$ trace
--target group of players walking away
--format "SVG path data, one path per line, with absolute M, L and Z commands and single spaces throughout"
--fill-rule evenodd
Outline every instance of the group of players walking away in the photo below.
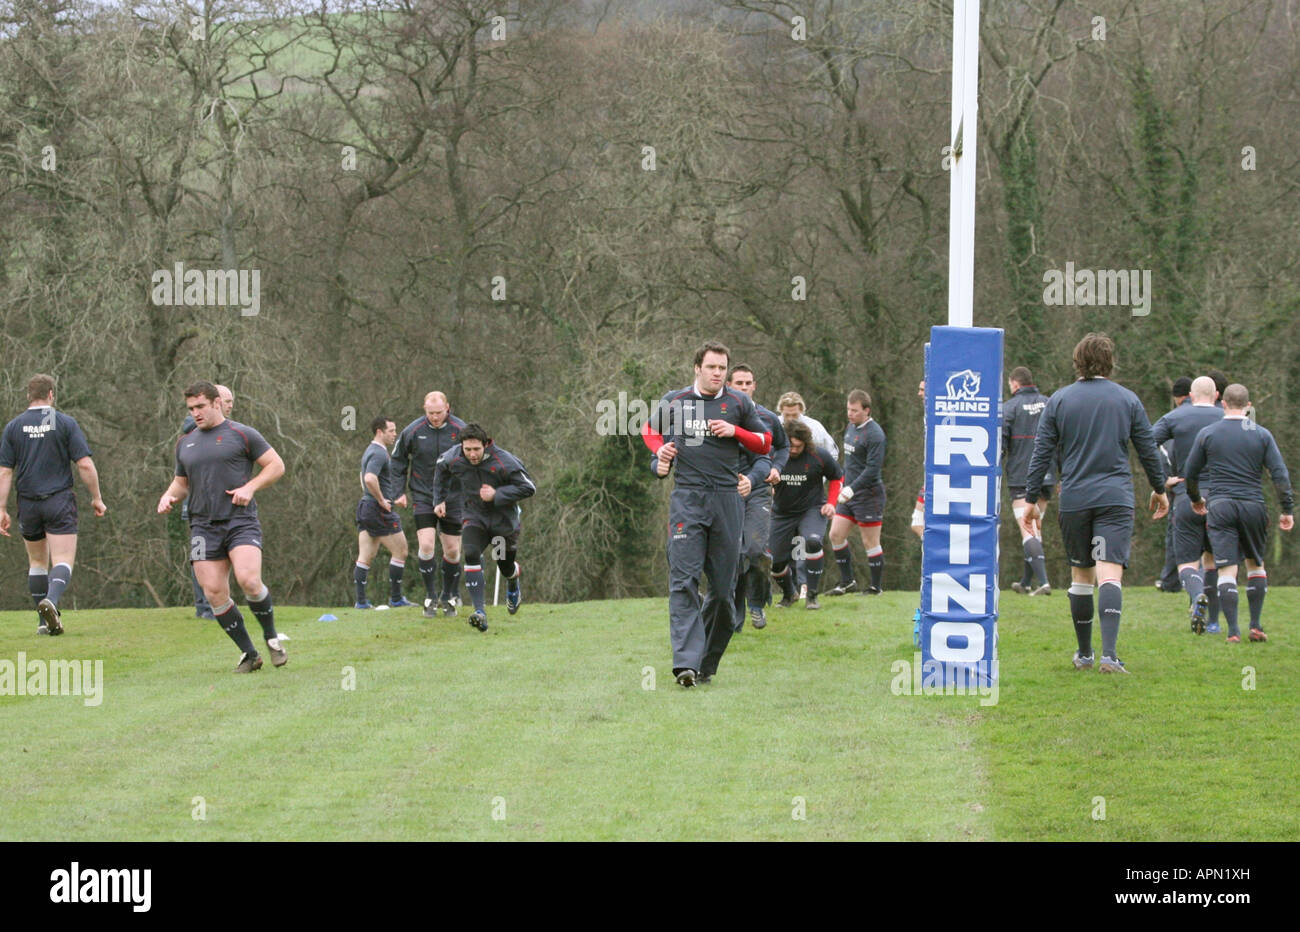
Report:
M 371 609 L 366 593 L 369 565 L 382 544 L 389 552 L 390 608 L 411 606 L 401 589 L 408 544 L 395 508 L 413 504 L 417 532 L 419 569 L 425 588 L 424 617 L 456 616 L 462 548 L 465 562 L 465 586 L 474 605 L 468 623 L 482 632 L 488 629 L 482 560 L 488 553 L 507 582 L 506 599 L 508 613 L 516 614 L 522 602 L 519 565 L 516 559 L 520 530 L 519 502 L 535 493 L 535 486 L 519 459 L 495 445 L 482 427 L 451 415 L 448 399 L 442 392 L 430 392 L 424 399 L 424 414 L 398 434 L 393 420 L 383 415 L 372 421 L 373 438 L 363 454 L 361 468 L 362 497 L 357 507 L 358 557 L 354 570 L 357 609 Z M 442 543 L 441 588 L 435 547 Z

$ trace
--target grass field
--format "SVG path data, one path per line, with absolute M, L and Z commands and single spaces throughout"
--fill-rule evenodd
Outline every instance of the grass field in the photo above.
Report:
M 1289 788 L 1300 718 L 1300 660 L 1294 622 L 1300 590 L 1270 591 L 1265 616 L 1270 643 L 1233 645 L 1187 632 L 1183 597 L 1129 589 L 1119 651 L 1132 672 L 1128 677 L 1074 672 L 1068 663 L 1073 641 L 1064 594 L 1031 600 L 1005 592 L 1000 625 L 1001 684 L 996 704 L 981 706 L 979 698 L 894 695 L 891 663 L 911 660 L 912 592 L 825 600 L 821 613 L 772 610 L 769 628 L 734 638 L 714 684 L 684 691 L 671 680 L 665 599 L 526 606 L 516 618 L 494 609 L 485 635 L 458 619 L 425 621 L 416 608 L 378 613 L 333 609 L 337 622 L 318 622 L 322 608 L 278 607 L 279 627 L 290 635 L 288 667 L 232 676 L 238 654 L 220 629 L 182 609 L 67 612 L 63 638 L 36 638 L 34 613 L 0 612 L 0 658 L 103 660 L 101 704 L 75 696 L 0 696 L 6 752 L 0 756 L 0 840 L 494 839 L 1249 840 L 1300 838 L 1300 811 Z

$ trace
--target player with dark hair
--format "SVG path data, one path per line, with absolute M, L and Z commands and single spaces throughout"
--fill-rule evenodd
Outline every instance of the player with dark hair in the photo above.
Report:
M 1060 455 L 1060 510 L 1058 520 L 1073 576 L 1068 599 L 1079 649 L 1072 658 L 1076 670 L 1094 666 L 1092 643 L 1093 591 L 1096 585 L 1102 637 L 1102 656 L 1097 668 L 1104 673 L 1127 673 L 1116 652 L 1122 609 L 1122 573 L 1127 564 L 1134 517 L 1134 488 L 1128 460 L 1128 444 L 1132 442 L 1153 490 L 1149 499 L 1154 518 L 1162 518 L 1168 510 L 1164 472 L 1146 413 L 1135 394 L 1109 380 L 1114 367 L 1114 343 L 1103 333 L 1089 333 L 1075 346 L 1073 358 L 1077 381 L 1058 390 L 1049 400 L 1041 416 L 1026 479 L 1025 501 L 1034 506 L 1054 457 Z M 1038 509 L 1028 508 L 1020 518 L 1021 531 L 1038 536 Z
M 242 651 L 234 673 L 252 673 L 264 664 L 245 627 L 244 619 L 231 595 L 229 580 L 231 570 L 261 626 L 274 666 L 287 664 L 287 654 L 275 629 L 271 595 L 262 578 L 262 534 L 254 495 L 279 479 L 286 471 L 282 459 L 257 430 L 224 417 L 217 387 L 208 381 L 197 381 L 184 390 L 187 407 L 198 427 L 178 440 L 175 458 L 175 478 L 160 498 L 156 512 L 164 514 L 188 496 L 192 559 L 195 573 L 221 627 Z M 253 465 L 262 468 L 253 476 Z
M 849 528 L 858 524 L 870 571 L 870 584 L 865 594 L 879 594 L 882 590 L 884 559 L 881 536 L 886 497 L 882 476 L 882 469 L 886 443 L 885 433 L 870 416 L 871 398 L 864 390 L 852 390 L 847 397 L 848 424 L 844 436 L 844 478 L 830 530 L 831 543 L 840 573 L 840 583 L 826 594 L 833 596 L 842 595 L 856 590 L 849 539 Z
M 1027 508 L 1024 485 L 1039 420 L 1049 398 L 1038 390 L 1028 367 L 1017 366 L 1011 372 L 1007 382 L 1012 394 L 1002 405 L 1002 459 L 1004 482 L 1008 487 L 1012 500 L 1013 513 L 1018 521 Z M 1032 596 L 1050 595 L 1051 588 L 1047 578 L 1042 537 L 1026 536 L 1022 528 L 1022 546 L 1024 553 L 1024 573 L 1020 581 L 1012 584 L 1012 590 Z M 1035 504 L 1039 529 L 1051 495 L 1052 479 L 1049 474 Z
M 768 576 L 772 566 L 769 550 L 769 536 L 772 520 L 773 489 L 790 455 L 789 444 L 779 416 L 755 402 L 756 410 L 771 435 L 771 449 L 768 454 L 758 455 L 742 449 L 742 470 L 750 478 L 751 490 L 745 501 L 744 527 L 735 597 L 736 629 L 742 628 L 747 606 L 754 627 L 761 630 L 767 623 L 764 609 L 770 598 Z M 753 370 L 748 365 L 738 364 L 732 368 L 728 386 L 753 398 L 756 386 Z
M 521 605 L 520 567 L 516 560 L 520 531 L 520 511 L 518 502 L 534 494 L 536 488 L 520 460 L 507 451 L 496 446 L 481 426 L 471 423 L 460 430 L 460 443 L 448 450 L 436 464 L 433 480 L 434 514 L 441 520 L 448 512 L 453 488 L 463 489 L 462 535 L 465 558 L 465 585 L 475 606 L 468 623 L 484 633 L 488 627 L 485 606 L 485 588 L 482 561 L 485 551 L 496 560 L 499 573 L 507 577 L 506 603 L 509 614 L 514 615 Z
M 215 620 L 215 616 L 194 573 L 193 564 L 187 559 L 187 567 L 191 580 L 194 599 L 196 619 Z M 223 415 L 227 418 L 232 417 L 234 399 L 233 393 L 227 386 L 217 383 L 216 386 Z M 187 413 L 181 426 L 181 435 L 187 434 L 196 428 L 196 424 L 194 418 Z M 181 520 L 188 526 L 188 502 L 182 502 Z
M 6 508 L 11 487 L 16 488 L 19 526 L 27 550 L 29 565 L 28 588 L 40 618 L 37 634 L 59 635 L 63 633 L 58 602 L 69 584 L 76 553 L 78 520 L 71 465 L 75 463 L 79 477 L 92 495 L 92 507 L 97 518 L 108 512 L 100 492 L 98 475 L 87 440 L 75 418 L 54 409 L 55 379 L 40 373 L 29 380 L 27 390 L 28 409 L 8 423 L 0 436 L 0 534 L 10 537 L 11 520 Z
M 397 434 L 395 422 L 383 415 L 375 417 L 371 424 L 372 440 L 363 453 L 360 472 L 362 495 L 356 510 L 356 524 L 358 528 L 358 557 L 354 567 L 354 581 L 356 592 L 355 609 L 368 609 L 372 607 L 366 595 L 369 567 L 382 544 L 389 552 L 390 608 L 413 606 L 402 594 L 402 582 L 408 545 L 400 520 L 387 496 L 393 484 L 389 446 L 395 442 Z
M 788 608 L 797 602 L 797 592 L 790 564 L 792 555 L 800 555 L 806 560 L 807 574 L 806 609 L 815 610 L 820 607 L 817 598 L 824 562 L 824 538 L 827 520 L 835 513 L 834 502 L 842 485 L 842 470 L 828 450 L 813 447 L 811 430 L 804 424 L 796 422 L 791 425 L 789 435 L 789 458 L 781 472 L 774 499 L 771 541 L 772 575 L 784 592 L 779 607 Z M 829 481 L 829 493 L 824 488 L 824 481 Z
M 1166 485 L 1171 504 L 1165 539 L 1165 561 L 1154 588 L 1169 593 L 1181 591 L 1182 587 L 1174 551 L 1174 538 L 1178 495 L 1182 481 L 1174 466 L 1172 439 L 1158 445 L 1167 476 Z M 1182 376 L 1173 381 L 1171 388 L 1171 393 L 1174 409 L 1190 403 L 1191 377 Z
M 1213 403 L 1216 392 L 1212 379 L 1201 375 L 1190 384 L 1191 404 L 1178 406 L 1158 420 L 1153 428 L 1153 436 L 1157 444 L 1172 442 L 1173 473 L 1167 483 L 1173 498 L 1172 518 L 1174 522 L 1174 553 L 1181 585 L 1188 595 L 1191 629 L 1195 634 L 1217 633 L 1218 625 L 1208 628 L 1209 599 L 1205 591 L 1203 569 L 1215 565 L 1204 517 L 1196 513 L 1186 495 L 1177 493 L 1194 442 L 1202 430 L 1224 418 L 1224 410 Z
M 409 483 L 418 543 L 418 565 L 426 593 L 424 617 L 437 617 L 439 607 L 445 616 L 455 616 L 458 600 L 461 552 L 462 491 L 454 485 L 447 490 L 445 515 L 435 515 L 432 485 L 436 464 L 445 453 L 458 443 L 466 422 L 451 414 L 448 400 L 442 392 L 432 391 L 425 396 L 423 404 L 425 414 L 402 429 L 392 453 L 393 487 L 396 507 L 404 507 L 408 505 L 407 487 Z M 436 551 L 439 540 L 442 545 L 442 586 L 438 589 Z
M 642 438 L 653 454 L 650 468 L 662 479 L 676 467 L 676 482 L 670 498 L 668 543 L 670 640 L 673 653 L 673 673 L 684 688 L 711 681 L 734 630 L 734 593 L 744 515 L 743 496 L 750 492 L 750 478 L 742 473 L 741 447 L 759 456 L 770 451 L 770 436 L 751 398 L 725 386 L 730 354 L 726 345 L 709 340 L 695 352 L 693 385 L 665 394 L 642 429 Z M 699 586 L 702 573 L 709 576 L 709 592 L 701 605 Z
M 1248 575 L 1247 591 L 1250 614 L 1250 641 L 1262 642 L 1268 640 L 1260 621 L 1267 588 L 1267 577 L 1263 560 L 1269 520 L 1262 489 L 1262 470 L 1269 470 L 1278 495 L 1281 514 L 1279 526 L 1284 532 L 1294 528 L 1294 497 L 1286 465 L 1271 433 L 1245 416 L 1250 397 L 1244 385 L 1228 384 L 1223 393 L 1223 418 L 1199 431 L 1186 462 L 1186 493 L 1196 513 L 1207 516 L 1208 536 L 1218 573 L 1219 602 L 1229 628 L 1228 643 L 1239 643 L 1237 569 L 1244 558 Z M 1203 481 L 1206 495 L 1200 494 Z

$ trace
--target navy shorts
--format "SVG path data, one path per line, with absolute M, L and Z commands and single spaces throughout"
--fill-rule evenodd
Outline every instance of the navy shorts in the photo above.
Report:
M 1130 506 L 1104 506 L 1078 511 L 1058 511 L 1058 521 L 1068 560 L 1072 567 L 1089 568 L 1100 562 L 1115 563 L 1127 568 L 1134 518 L 1134 508 Z
M 18 496 L 18 513 L 20 530 L 23 538 L 30 541 L 43 540 L 47 533 L 58 534 L 76 534 L 78 530 L 78 517 L 74 490 L 69 487 L 41 499 Z
M 827 531 L 827 518 L 820 513 L 820 506 L 813 506 L 802 512 L 772 514 L 770 549 L 774 566 L 787 563 L 795 551 L 795 537 L 802 538 L 801 560 L 805 554 L 824 550 L 824 542 Z
M 1263 565 L 1269 520 L 1267 508 L 1263 503 L 1225 499 L 1211 499 L 1208 504 L 1207 529 L 1216 567 L 1241 564 L 1246 559 Z
M 417 530 L 436 526 L 438 532 L 454 536 L 461 536 L 462 518 L 461 509 L 449 502 L 446 516 L 440 518 L 434 514 L 434 507 L 431 503 L 415 502 L 414 507 L 415 525 Z
M 239 516 L 223 520 L 209 520 L 191 517 L 190 524 L 190 558 L 192 562 L 228 559 L 229 551 L 238 546 L 252 545 L 262 549 L 262 532 L 259 520 L 255 517 Z
M 506 552 L 517 552 L 521 528 L 502 525 L 489 528 L 480 523 L 466 523 L 463 527 L 463 548 L 466 554 L 474 553 L 479 555 L 479 559 L 505 559 L 504 554 L 495 549 L 500 547 Z
M 1176 495 L 1173 510 L 1173 551 L 1175 560 L 1178 565 L 1199 562 L 1203 553 L 1212 551 L 1207 528 L 1207 517 L 1195 513 L 1186 494 Z
M 886 499 L 885 487 L 881 482 L 873 486 L 862 490 L 854 490 L 855 494 L 848 502 L 838 505 L 834 514 L 853 520 L 857 525 L 864 527 L 879 526 L 883 523 Z
M 372 499 L 363 498 L 358 503 L 355 520 L 358 529 L 376 538 L 381 538 L 402 532 L 400 517 L 395 510 L 385 511 L 379 507 L 378 502 Z

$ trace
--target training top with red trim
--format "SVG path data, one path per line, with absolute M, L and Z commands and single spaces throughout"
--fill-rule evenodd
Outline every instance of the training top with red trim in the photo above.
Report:
M 678 488 L 713 489 L 735 489 L 745 465 L 741 452 L 742 448 L 760 456 L 769 453 L 771 446 L 771 435 L 758 413 L 756 404 L 745 394 L 725 387 L 715 396 L 702 396 L 691 386 L 665 394 L 642 429 L 642 437 L 648 448 L 655 454 L 665 443 L 674 443 L 677 453 L 672 462 Z M 735 437 L 718 437 L 713 435 L 708 426 L 710 420 L 721 420 L 736 426 Z M 651 468 L 657 476 L 657 458 L 651 457 Z

